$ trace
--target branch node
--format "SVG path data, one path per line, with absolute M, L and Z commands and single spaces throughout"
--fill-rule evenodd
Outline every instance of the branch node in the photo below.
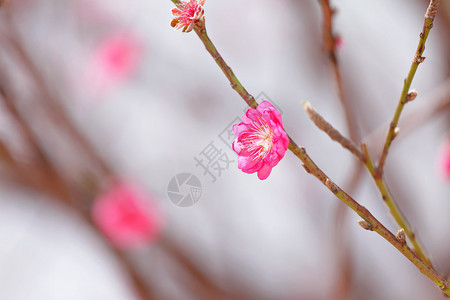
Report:
M 373 230 L 373 226 L 368 222 L 364 220 L 360 220 L 359 222 L 358 220 L 358 223 L 362 228 L 366 230 L 371 231 Z
M 339 190 L 338 189 L 335 183 L 333 182 L 328 178 L 326 178 L 325 183 L 325 184 L 333 193 L 334 194 L 338 193 Z
M 423 62 L 425 62 L 423 61 L 427 58 L 422 56 L 417 55 L 416 57 L 415 55 L 413 62 L 417 64 L 419 64 Z
M 397 137 L 400 131 L 400 128 L 398 127 L 397 126 L 394 130 L 393 134 L 392 139 L 393 140 Z
M 306 113 L 307 113 L 309 117 L 318 128 L 323 131 L 334 141 L 339 143 L 343 147 L 348 150 L 358 158 L 361 162 L 365 162 L 364 156 L 361 152 L 355 145 L 353 142 L 344 136 L 336 129 L 329 123 L 317 112 L 313 109 L 309 102 L 303 101 L 302 104 Z
M 449 285 L 450 275 L 449 277 L 448 275 L 444 277 L 445 281 L 444 281 L 442 286 L 439 287 L 442 291 L 444 295 L 446 298 L 450 298 L 450 295 L 447 294 L 446 291 L 449 287 Z
M 405 103 L 412 101 L 416 98 L 418 94 L 416 90 L 411 90 L 407 95 L 405 99 L 405 100 L 404 104 Z
M 304 164 L 302 164 L 302 165 L 306 172 L 310 174 L 311 172 L 311 170 Z
M 396 237 L 397 241 L 398 241 L 403 244 L 407 243 L 406 242 L 406 237 L 405 232 L 403 228 L 400 228 L 397 232 Z
M 425 15 L 425 19 L 432 20 L 435 18 L 437 11 L 439 3 L 439 0 L 435 0 L 437 1 L 431 1 L 429 7 L 428 7 Z

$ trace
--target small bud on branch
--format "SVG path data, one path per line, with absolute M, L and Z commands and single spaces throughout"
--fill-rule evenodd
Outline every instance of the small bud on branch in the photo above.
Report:
M 371 224 L 364 220 L 360 220 L 359 222 L 358 220 L 358 223 L 363 229 L 371 231 L 373 230 L 373 226 Z
M 402 228 L 401 228 L 397 231 L 396 238 L 399 242 L 403 244 L 406 243 L 406 239 L 405 230 Z
M 325 184 L 335 195 L 338 191 L 338 189 L 336 185 L 328 178 L 327 178 L 325 182 Z
M 410 91 L 407 95 L 405 99 L 405 103 L 412 101 L 416 98 L 418 94 L 416 90 L 411 90 L 413 91 Z
M 395 139 L 398 135 L 400 131 L 400 128 L 398 127 L 397 126 L 394 130 L 394 134 L 392 139 Z
M 416 56 L 414 59 L 414 63 L 419 64 L 425 61 L 426 57 L 420 56 Z

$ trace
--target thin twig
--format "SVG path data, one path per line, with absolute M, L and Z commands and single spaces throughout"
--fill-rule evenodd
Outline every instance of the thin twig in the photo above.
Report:
M 195 261 L 192 259 L 185 253 L 173 242 L 167 238 L 162 237 L 159 242 L 159 246 L 166 254 L 170 255 L 173 260 L 177 262 L 177 264 L 184 268 L 189 275 L 190 279 L 195 282 L 196 291 L 192 291 L 200 294 L 197 296 L 201 299 L 236 298 L 231 295 L 229 291 L 223 288 L 208 277 L 208 275 L 196 265 Z
M 39 91 L 43 94 L 40 98 L 45 106 L 48 112 L 50 112 L 52 117 L 66 130 L 94 163 L 98 164 L 102 172 L 107 176 L 109 176 L 113 173 L 109 166 L 105 163 L 103 159 L 86 139 L 69 120 L 69 117 L 59 100 L 55 98 L 39 69 L 31 59 L 23 46 L 22 42 L 19 39 L 18 34 L 14 29 L 10 23 L 9 28 L 10 31 L 7 37 L 16 54 L 28 71 L 38 87 L 40 87 Z
M 6 169 L 6 173 L 8 173 L 13 180 L 15 180 L 23 182 L 25 180 L 22 180 L 23 177 L 25 173 L 23 169 L 24 168 L 21 168 L 11 152 L 7 146 L 4 142 L 5 141 L 0 140 L 0 160 L 3 164 Z
M 450 78 L 447 78 L 446 80 L 434 88 L 432 92 L 424 97 L 422 103 L 408 113 L 404 114 L 399 123 L 401 128 L 401 134 L 397 139 L 401 140 L 411 133 L 417 128 L 427 122 L 433 120 L 437 120 L 437 117 L 447 111 L 450 107 Z M 383 124 L 374 130 L 364 138 L 365 143 L 369 145 L 369 147 L 377 145 L 384 140 L 384 131 L 387 124 Z
M 337 40 L 334 33 L 333 20 L 336 11 L 330 7 L 330 0 L 319 0 L 322 9 L 323 21 L 322 25 L 323 41 L 323 48 L 326 52 L 330 61 L 331 71 L 334 75 L 337 87 L 337 94 L 344 112 L 347 129 L 350 139 L 342 143 L 340 145 L 348 145 L 348 149 L 361 160 L 363 158 L 362 154 L 352 141 L 359 141 L 360 136 L 357 124 L 357 115 L 353 112 L 353 108 L 345 95 L 342 76 L 339 65 L 337 53 Z M 338 205 L 336 208 L 335 230 L 336 234 L 336 243 L 337 249 L 341 249 L 339 264 L 340 264 L 339 275 L 336 284 L 336 288 L 332 292 L 336 299 L 347 299 L 352 279 L 352 259 L 351 250 L 347 244 L 343 241 L 342 236 L 347 232 L 341 228 L 347 215 L 347 211 L 343 205 Z M 361 182 L 361 175 L 364 168 L 362 164 L 356 163 L 353 173 L 349 174 L 345 181 L 350 183 L 347 191 L 351 194 Z M 337 130 L 333 135 L 337 138 L 344 138 Z M 313 116 L 307 111 L 309 116 L 313 119 Z M 318 121 L 323 120 L 323 117 L 316 120 Z M 319 122 L 315 122 L 318 127 Z M 330 128 L 332 126 L 324 126 Z
M 304 108 L 310 118 L 318 128 L 325 132 L 331 139 L 339 143 L 343 147 L 348 150 L 352 153 L 363 163 L 365 163 L 365 158 L 363 154 L 356 146 L 353 142 L 344 136 L 329 123 L 318 113 L 314 110 L 308 102 L 303 102 Z
M 425 59 L 422 55 L 425 49 L 425 44 L 434 21 L 440 0 L 431 0 L 425 15 L 425 20 L 414 58 L 407 76 L 405 80 L 399 100 L 393 118 L 391 122 L 380 158 L 378 164 L 376 177 L 382 177 L 383 175 L 384 167 L 390 146 L 396 135 L 395 131 L 398 125 L 401 113 L 407 101 L 409 90 L 413 79 L 418 67 Z
M 323 28 L 323 47 L 326 52 L 331 63 L 332 69 L 336 82 L 339 100 L 340 100 L 344 113 L 350 140 L 355 141 L 359 141 L 359 133 L 356 119 L 357 115 L 353 113 L 352 108 L 344 92 L 343 82 L 336 50 L 336 39 L 333 30 L 333 17 L 336 11 L 330 7 L 330 0 L 319 0 L 322 9 L 323 19 L 322 30 Z
M 30 165 L 28 170 L 25 170 L 14 161 L 15 170 L 17 175 L 20 175 L 23 181 L 29 182 L 31 184 L 53 192 L 53 196 L 61 197 L 63 199 L 71 199 L 70 195 L 71 193 L 68 183 L 58 171 L 40 145 L 36 135 L 25 120 L 20 111 L 17 109 L 16 104 L 7 93 L 2 85 L 0 85 L 0 99 L 9 113 L 15 120 L 21 134 L 32 153 L 37 159 L 34 165 Z M 4 84 L 4 78 L 2 78 L 2 84 Z M 71 201 L 69 204 L 74 205 Z
M 334 218 L 334 246 L 330 251 L 337 257 L 338 267 L 335 282 L 332 289 L 330 291 L 329 299 L 342 300 L 350 299 L 351 287 L 354 281 L 353 263 L 354 253 L 349 242 L 350 233 L 347 229 L 345 221 L 348 221 L 348 215 L 350 212 L 344 203 L 338 202 L 335 209 Z M 343 185 L 348 194 L 354 194 L 364 177 L 364 165 L 358 162 L 354 162 L 353 170 L 349 176 L 345 180 L 345 184 Z
M 62 202 L 67 205 L 82 216 L 103 239 L 110 247 L 111 250 L 130 276 L 132 283 L 141 299 L 149 300 L 156 299 L 152 290 L 148 285 L 145 279 L 137 269 L 136 265 L 129 259 L 124 252 L 118 249 L 109 243 L 92 220 L 90 213 L 90 208 L 82 205 L 81 201 L 76 201 L 74 195 L 79 191 L 79 187 L 64 181 L 62 177 L 57 174 L 37 140 L 33 132 L 18 111 L 14 110 L 15 108 L 14 104 L 7 96 L 3 89 L 0 89 L 3 100 L 13 116 L 15 116 L 32 149 L 48 167 L 42 172 L 33 165 L 32 168 L 26 170 L 24 178 L 20 178 L 21 182 L 41 192 L 51 195 L 53 200 Z M 88 157 L 99 165 L 102 170 L 103 176 L 108 176 L 113 173 L 110 168 L 93 149 L 89 143 L 72 124 L 57 99 L 53 98 L 52 94 L 42 75 L 27 54 L 21 43 L 16 40 L 16 35 L 10 35 L 9 40 L 16 51 L 16 53 L 30 73 L 43 97 L 41 98 L 43 103 L 52 114 L 55 120 L 67 130 L 73 139 L 75 139 L 83 150 L 88 153 Z M 66 191 L 63 194 L 57 191 Z
M 223 72 L 229 81 L 232 87 L 243 99 L 247 103 L 249 107 L 257 108 L 258 104 L 253 96 L 247 92 L 247 91 L 240 82 L 230 67 L 226 63 L 209 38 L 207 34 L 205 26 L 205 22 L 199 22 L 194 28 L 195 31 L 204 44 L 207 50 L 211 55 L 217 64 Z
M 423 247 L 413 231 L 411 226 L 408 222 L 390 193 L 385 183 L 382 179 L 386 160 L 391 143 L 398 134 L 398 124 L 400 116 L 405 104 L 413 100 L 417 96 L 417 92 L 413 91 L 409 91 L 411 84 L 418 67 L 425 59 L 422 55 L 425 49 L 425 44 L 434 21 L 440 0 L 431 0 L 426 12 L 424 24 L 414 58 L 407 76 L 404 82 L 403 88 L 392 120 L 390 124 L 388 132 L 377 168 L 371 163 L 367 151 L 366 152 L 368 160 L 366 165 L 371 173 L 384 199 L 397 223 L 405 230 L 406 234 L 413 245 L 416 252 L 423 259 L 431 266 L 431 262 L 426 253 Z
M 363 144 L 362 147 L 366 160 L 365 164 L 372 176 L 381 194 L 384 201 L 388 207 L 391 215 L 392 215 L 398 225 L 403 228 L 410 241 L 413 246 L 415 253 L 425 261 L 428 265 L 433 266 L 429 257 L 426 253 L 422 244 L 420 240 L 416 235 L 412 227 L 397 204 L 387 186 L 383 178 L 379 178 L 376 174 L 377 172 L 373 162 L 368 152 L 367 148 L 365 144 Z
M 0 99 L 11 116 L 17 123 L 19 130 L 22 134 L 26 144 L 34 155 L 36 155 L 39 162 L 49 169 L 53 169 L 52 165 L 50 161 L 47 156 L 41 148 L 35 134 L 28 125 L 17 108 L 16 105 L 17 102 L 13 101 L 10 97 L 6 92 L 3 84 L 0 87 Z M 4 78 L 2 75 L 2 84 L 4 82 Z
M 20 185 L 21 187 L 32 188 L 47 194 L 56 199 L 60 199 L 68 205 L 73 208 L 74 204 L 69 197 L 70 193 L 67 189 L 57 184 L 58 180 L 48 174 L 48 170 L 37 164 L 21 164 L 14 156 L 4 142 L 0 140 L 0 161 L 5 169 L 5 173 L 2 179 L 3 181 L 7 181 L 11 183 Z

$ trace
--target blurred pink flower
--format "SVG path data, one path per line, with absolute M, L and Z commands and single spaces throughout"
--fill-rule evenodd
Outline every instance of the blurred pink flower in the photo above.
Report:
M 91 59 L 89 60 L 87 84 L 97 90 L 104 90 L 129 78 L 137 68 L 142 57 L 142 47 L 140 42 L 135 36 L 128 32 L 115 32 L 104 38 L 95 48 L 92 53 Z
M 238 168 L 247 173 L 251 173 L 258 172 L 258 178 L 264 180 L 269 176 L 272 169 L 284 156 L 289 144 L 289 139 L 283 128 L 281 116 L 280 112 L 268 101 L 263 101 L 258 105 L 257 109 L 248 109 L 246 113 L 242 116 L 243 122 L 233 125 L 233 131 L 237 137 L 233 143 L 233 149 L 238 155 Z
M 172 13 L 174 18 L 171 23 L 171 26 L 177 30 L 183 28 L 182 32 L 190 32 L 193 28 L 196 23 L 204 20 L 204 11 L 203 7 L 205 0 L 190 0 L 188 1 L 181 1 L 177 6 L 177 8 L 172 9 Z
M 97 196 L 94 201 L 92 209 L 92 217 L 95 223 L 103 234 L 116 246 L 120 248 L 127 249 L 133 248 L 155 239 L 161 230 L 162 226 L 162 218 L 160 213 L 153 202 L 149 199 L 145 193 L 136 186 L 132 184 L 123 182 L 116 182 L 105 192 Z
M 439 174 L 443 180 L 449 180 L 450 178 L 450 139 L 448 136 L 445 141 L 441 147 L 440 152 L 438 156 L 438 168 Z

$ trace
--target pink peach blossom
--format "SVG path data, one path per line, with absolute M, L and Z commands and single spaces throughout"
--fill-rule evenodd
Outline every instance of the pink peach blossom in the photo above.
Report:
M 232 145 L 233 149 L 238 155 L 238 168 L 247 173 L 252 173 L 257 172 L 259 179 L 264 180 L 270 175 L 272 169 L 284 156 L 289 144 L 289 139 L 283 128 L 282 120 L 280 112 L 268 101 L 263 101 L 258 105 L 257 109 L 249 109 L 242 117 L 243 122 L 233 125 L 233 131 L 236 137 Z
M 87 84 L 97 90 L 103 91 L 129 78 L 137 68 L 141 60 L 142 54 L 142 46 L 140 42 L 132 33 L 120 31 L 114 32 L 107 36 L 96 45 L 92 53 L 87 70 Z
M 103 234 L 109 239 L 111 243 L 120 248 L 129 249 L 154 240 L 161 230 L 162 224 L 162 220 L 161 215 L 153 202 L 149 199 L 147 195 L 135 185 L 124 182 L 116 182 L 106 191 L 95 198 L 92 209 L 92 219 Z
M 171 23 L 171 26 L 178 30 L 183 27 L 182 32 L 190 32 L 193 28 L 195 24 L 200 21 L 204 21 L 204 11 L 203 7 L 205 0 L 190 0 L 188 1 L 183 1 L 177 4 L 177 8 L 172 9 L 172 13 L 174 18 Z

